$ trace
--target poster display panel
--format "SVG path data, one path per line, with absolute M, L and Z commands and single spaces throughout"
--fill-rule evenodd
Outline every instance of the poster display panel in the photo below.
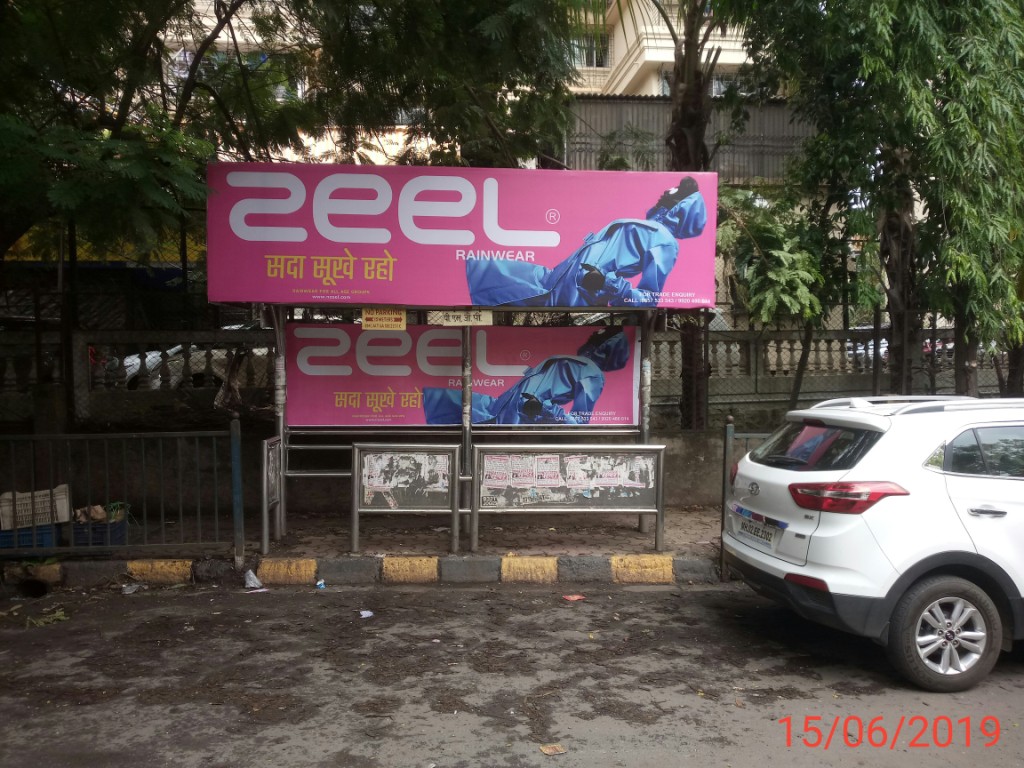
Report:
M 660 475 L 661 447 L 648 447 L 629 450 L 611 448 L 579 447 L 519 450 L 513 446 L 497 447 L 477 447 L 477 465 L 476 508 L 481 512 L 573 511 L 589 509 L 611 511 L 621 509 L 658 511 L 658 486 Z
M 359 455 L 360 462 L 359 473 L 361 499 L 360 508 L 397 510 L 408 509 L 450 509 L 453 489 L 451 481 L 452 459 L 449 451 L 442 452 L 412 447 L 392 450 L 382 446 L 377 448 L 364 448 Z
M 414 167 L 268 163 L 212 163 L 208 169 L 208 297 L 213 302 L 260 302 L 299 305 L 334 304 L 428 307 L 692 308 L 713 307 L 717 174 Z
M 412 326 L 403 331 L 367 331 L 356 325 L 289 323 L 286 327 L 287 422 L 289 426 L 454 426 L 462 423 L 462 329 Z M 472 365 L 472 418 L 474 424 L 603 427 L 631 427 L 639 422 L 639 345 L 635 326 L 584 326 L 531 328 L 503 327 L 473 328 L 470 333 Z
M 442 513 L 450 517 L 449 538 L 450 552 L 458 552 L 460 531 L 459 506 L 459 484 L 460 446 L 408 444 L 358 444 L 353 444 L 351 524 L 351 552 L 360 552 L 360 516 L 400 513 L 427 514 Z

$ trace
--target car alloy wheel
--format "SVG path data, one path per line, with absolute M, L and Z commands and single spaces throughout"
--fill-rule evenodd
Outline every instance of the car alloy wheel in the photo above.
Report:
M 941 692 L 961 691 L 971 687 L 985 677 L 994 665 L 999 653 L 1002 631 L 1000 616 L 994 603 L 984 591 L 971 582 L 955 577 L 934 577 L 915 584 L 898 603 L 891 622 L 888 650 L 891 661 L 904 676 L 926 690 Z

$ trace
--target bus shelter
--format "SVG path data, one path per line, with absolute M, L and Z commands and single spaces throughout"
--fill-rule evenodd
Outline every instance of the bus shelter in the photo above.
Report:
M 316 476 L 351 478 L 352 550 L 358 551 L 360 517 L 373 514 L 443 514 L 451 517 L 451 551 L 460 550 L 460 518 L 467 520 L 470 549 L 476 549 L 479 515 L 509 513 L 637 513 L 642 531 L 655 520 L 655 550 L 663 548 L 663 448 L 649 444 L 650 336 L 665 312 L 713 307 L 717 176 L 697 174 L 237 163 L 216 163 L 209 167 L 208 244 L 209 300 L 216 302 L 259 302 L 268 306 L 277 335 L 275 394 L 277 437 L 264 445 L 264 553 L 269 545 L 269 515 L 278 538 L 287 531 L 287 480 Z M 313 469 L 301 467 L 296 457 L 313 450 L 345 451 L 352 461 Z M 535 325 L 537 318 L 561 317 L 559 325 Z

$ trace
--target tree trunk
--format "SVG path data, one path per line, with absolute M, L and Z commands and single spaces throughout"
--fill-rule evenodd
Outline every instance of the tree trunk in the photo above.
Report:
M 814 326 L 810 323 L 806 323 L 804 327 L 804 331 L 801 344 L 801 352 L 797 368 L 795 374 L 793 386 L 790 395 L 788 410 L 796 409 L 802 387 L 802 382 L 807 366 L 813 338 Z
M 708 81 L 717 63 L 717 53 L 705 62 L 705 28 L 714 21 L 707 14 L 705 0 L 681 0 L 675 26 L 665 3 L 653 3 L 664 22 L 672 31 L 675 44 L 672 80 L 670 84 L 671 116 L 665 140 L 670 155 L 669 170 L 681 172 L 702 172 L 708 170 L 710 158 L 705 139 L 712 108 Z M 703 333 L 684 322 L 680 338 L 683 361 L 680 408 L 682 429 L 705 428 L 705 404 L 708 387 L 708 367 L 703 355 Z
M 704 3 L 696 0 L 687 0 L 687 7 L 681 13 L 683 28 L 675 51 L 672 81 L 670 85 L 671 103 L 671 115 L 666 141 L 670 154 L 670 169 L 674 171 L 688 171 L 699 172 L 707 170 L 710 158 L 705 141 L 706 131 L 711 116 L 711 101 L 703 60 L 702 30 L 704 23 Z M 715 66 L 712 62 L 708 67 L 708 73 L 712 72 Z
M 913 345 L 922 326 L 921 318 L 918 314 L 917 277 L 917 249 L 913 191 L 906 173 L 910 158 L 908 151 L 897 150 L 888 152 L 888 172 L 892 177 L 892 188 L 898 203 L 883 213 L 879 226 L 879 255 L 887 277 L 886 291 L 890 321 L 889 360 L 891 394 L 913 394 L 912 378 L 914 354 Z
M 1024 396 L 1024 345 L 1017 345 L 1009 348 L 1006 357 L 1007 370 L 1006 377 L 1005 396 Z
M 978 367 L 978 350 L 976 341 L 970 331 L 970 322 L 968 318 L 958 316 L 954 333 L 954 390 L 956 394 L 977 397 L 978 393 L 977 373 Z
M 707 384 L 709 375 L 708 366 L 704 357 L 704 326 L 698 322 L 687 322 L 683 320 L 680 332 L 680 347 L 682 358 L 680 412 L 682 429 L 703 429 L 707 427 L 706 418 Z

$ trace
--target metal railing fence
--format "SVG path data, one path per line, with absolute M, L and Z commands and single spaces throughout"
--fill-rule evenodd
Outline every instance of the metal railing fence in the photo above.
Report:
M 241 432 L 238 420 L 232 420 L 229 430 L 147 433 L 0 436 L 0 557 L 60 554 L 90 554 L 128 549 L 141 552 L 181 552 L 191 555 L 203 551 L 230 552 L 239 566 L 244 556 L 244 527 L 241 476 Z
M 40 427 L 40 414 L 68 412 L 67 425 L 83 429 L 148 429 L 154 418 L 171 417 L 178 428 L 206 429 L 223 422 L 224 409 L 273 417 L 274 342 L 272 331 L 78 331 L 74 333 L 67 372 L 63 370 L 64 352 L 55 333 L 6 332 L 0 336 L 0 422 L 8 433 L 35 420 L 35 429 L 56 432 L 58 428 Z M 677 426 L 684 403 L 707 410 L 706 424 L 720 426 L 729 413 L 748 422 L 753 413 L 764 413 L 764 423 L 773 422 L 788 406 L 805 340 L 798 330 L 727 331 L 695 329 L 702 337 L 700 345 L 685 344 L 680 329 L 653 332 L 651 339 L 651 403 L 665 413 L 674 412 Z M 875 333 L 871 329 L 817 330 L 812 337 L 800 390 L 800 405 L 840 395 L 869 395 L 889 391 L 891 376 L 889 346 L 882 332 L 875 352 Z M 910 345 L 917 358 L 911 362 L 913 394 L 951 394 L 955 392 L 953 328 L 917 330 Z M 977 357 L 977 382 L 981 396 L 998 396 L 1008 369 L 1007 353 L 987 348 Z M 228 407 L 217 399 L 229 379 L 234 400 Z M 690 392 L 687 384 L 695 382 L 706 388 Z M 74 387 L 67 386 L 72 372 Z

